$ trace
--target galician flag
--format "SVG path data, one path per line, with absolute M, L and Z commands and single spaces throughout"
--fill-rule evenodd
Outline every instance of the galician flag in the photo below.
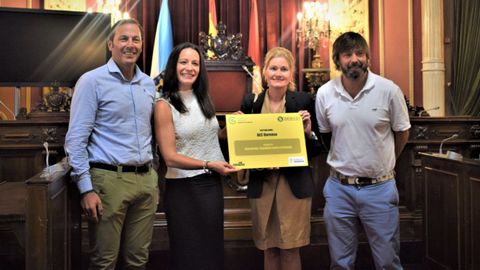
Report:
M 165 68 L 167 63 L 168 58 L 173 48 L 173 36 L 171 23 L 168 5 L 168 0 L 162 0 L 162 4 L 160 10 L 156 31 L 154 45 L 150 75 L 153 78 L 160 74 Z

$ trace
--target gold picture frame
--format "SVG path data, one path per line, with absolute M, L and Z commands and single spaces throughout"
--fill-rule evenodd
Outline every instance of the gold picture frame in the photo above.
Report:
M 58 10 L 77 11 L 86 11 L 86 1 L 70 0 L 44 0 L 44 9 L 51 10 Z

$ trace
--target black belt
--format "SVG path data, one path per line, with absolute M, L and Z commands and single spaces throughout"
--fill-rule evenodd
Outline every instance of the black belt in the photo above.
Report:
M 92 162 L 90 163 L 89 163 L 91 168 L 95 168 L 112 171 L 121 172 L 127 172 L 144 173 L 149 172 L 151 166 L 150 163 L 148 163 L 141 165 L 136 166 L 132 165 L 117 165 L 119 166 L 101 163 L 96 163 Z

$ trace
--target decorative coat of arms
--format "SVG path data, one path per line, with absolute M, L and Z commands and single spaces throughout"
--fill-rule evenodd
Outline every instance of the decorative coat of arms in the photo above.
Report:
M 217 36 L 213 36 L 204 32 L 200 32 L 199 35 L 200 46 L 204 55 L 206 59 L 213 60 L 244 60 L 244 56 L 245 57 L 243 48 L 241 45 L 241 41 L 242 35 L 241 33 L 226 35 L 226 26 L 221 22 L 219 22 L 216 27 L 217 29 Z

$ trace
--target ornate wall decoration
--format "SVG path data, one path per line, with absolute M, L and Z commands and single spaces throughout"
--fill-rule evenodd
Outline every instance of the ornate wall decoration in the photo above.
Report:
M 60 10 L 79 11 L 85 11 L 86 9 L 86 1 L 70 0 L 44 0 L 44 7 L 45 9 L 56 10 Z
M 43 142 L 57 142 L 57 128 L 42 128 L 41 138 Z
M 333 41 L 341 34 L 348 31 L 352 31 L 357 32 L 363 35 L 368 42 L 369 37 L 368 26 L 369 19 L 368 21 L 368 0 L 329 0 L 330 25 L 331 29 L 331 37 Z
M 470 132 L 473 138 L 480 138 L 480 125 L 473 125 L 472 127 L 471 125 Z
M 320 86 L 321 86 L 327 82 L 328 82 L 330 69 L 326 68 L 304 68 L 302 71 L 304 74 L 308 84 L 308 92 L 312 94 L 313 95 L 315 95 Z
M 429 139 L 428 132 L 429 131 L 427 126 L 416 125 L 415 127 L 414 125 L 412 137 L 417 140 L 422 139 Z
M 245 55 L 243 47 L 242 48 L 241 43 L 242 33 L 232 34 L 226 34 L 226 25 L 221 22 L 219 22 L 216 27 L 217 29 L 217 36 L 213 36 L 204 32 L 199 33 L 200 46 L 206 59 L 211 60 L 244 60 Z M 210 57 L 207 53 L 207 51 L 212 51 L 214 54 Z
M 368 42 L 369 40 L 369 23 L 368 0 L 329 0 L 330 28 L 331 29 L 330 38 L 332 44 L 338 36 L 347 31 L 352 31 L 360 33 Z M 330 78 L 334 78 L 340 75 L 340 72 L 335 69 L 335 65 L 331 59 L 331 49 L 330 51 L 329 58 L 331 70 Z
M 49 112 L 67 112 L 70 110 L 71 96 L 72 96 L 71 92 L 71 88 L 63 87 L 54 86 L 50 87 L 44 87 L 43 98 L 36 106 L 32 111 Z

